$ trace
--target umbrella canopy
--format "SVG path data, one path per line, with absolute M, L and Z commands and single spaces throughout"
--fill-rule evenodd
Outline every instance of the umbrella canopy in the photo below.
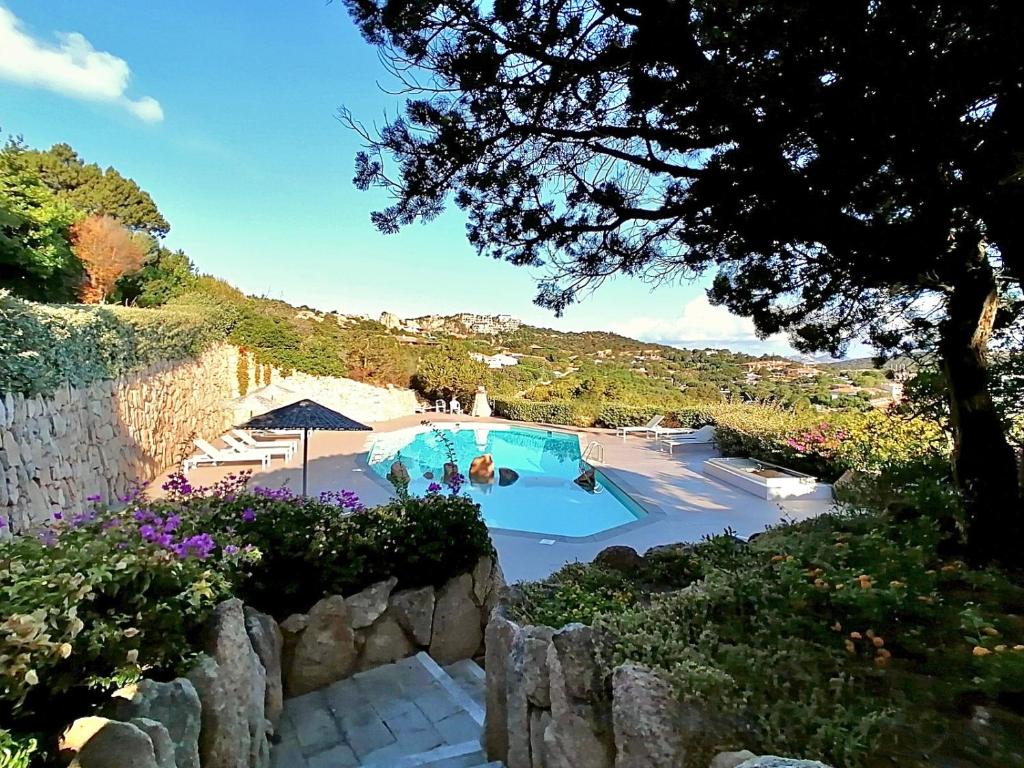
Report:
M 253 417 L 238 428 L 249 430 L 303 430 L 303 496 L 307 493 L 308 435 L 309 430 L 349 431 L 372 431 L 372 428 L 311 400 L 304 399 Z

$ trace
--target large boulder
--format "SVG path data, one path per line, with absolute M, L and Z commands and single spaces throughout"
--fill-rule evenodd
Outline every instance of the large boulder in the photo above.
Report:
M 590 628 L 579 624 L 571 624 L 553 634 L 547 657 L 551 706 L 551 721 L 544 734 L 546 768 L 574 768 L 585 765 L 589 768 L 612 768 L 614 759 L 614 746 L 610 703 L 602 685 Z
M 509 741 L 507 686 L 511 648 L 514 638 L 519 630 L 518 626 L 503 615 L 503 611 L 497 610 L 492 613 L 485 632 L 486 703 L 483 744 L 488 759 L 494 761 L 507 762 Z
M 756 756 L 748 750 L 742 750 L 736 751 L 721 752 L 714 756 L 710 764 L 709 768 L 736 768 L 742 763 Z
M 161 768 L 176 768 L 174 745 L 166 729 L 162 723 L 145 718 L 134 718 L 128 722 L 141 730 L 149 737 L 152 744 L 157 764 Z
M 264 711 L 266 717 L 276 729 L 283 709 L 282 655 L 283 651 L 283 634 L 273 618 L 246 606 L 244 612 L 246 630 L 252 645 L 266 673 L 266 685 Z
M 670 685 L 651 669 L 635 664 L 624 664 L 614 670 L 612 677 L 613 695 L 613 722 L 616 752 L 615 768 L 676 768 L 686 762 L 686 731 L 681 720 L 679 705 Z
M 626 572 L 633 571 L 643 563 L 643 559 L 633 547 L 621 545 L 613 545 L 601 550 L 594 559 L 594 563 L 609 569 Z
M 498 468 L 498 484 L 502 487 L 506 487 L 514 484 L 519 478 L 519 474 L 513 469 L 505 467 Z
M 429 646 L 431 640 L 435 602 L 434 587 L 429 586 L 418 589 L 404 590 L 390 595 L 389 612 L 406 632 L 419 646 Z
M 430 656 L 443 665 L 473 656 L 481 644 L 482 636 L 481 610 L 474 601 L 473 580 L 471 574 L 461 574 L 448 581 L 437 593 L 433 622 L 433 630 L 429 651 Z
M 384 612 L 388 606 L 388 600 L 397 581 L 396 577 L 392 577 L 387 580 L 373 584 L 360 592 L 345 599 L 349 615 L 349 623 L 353 629 L 360 629 L 372 625 Z
M 534 742 L 539 740 L 531 734 L 531 709 L 550 707 L 549 679 L 546 659 L 553 632 L 552 628 L 544 626 L 524 626 L 515 633 L 511 644 L 506 684 L 507 690 L 508 757 L 507 762 L 509 768 L 530 768 L 533 763 Z
M 348 677 L 354 670 L 357 656 L 354 633 L 349 622 L 348 609 L 345 599 L 338 594 L 323 599 L 313 606 L 306 619 L 304 629 L 298 634 L 284 678 L 285 691 L 288 696 L 299 696 Z
M 113 698 L 113 708 L 116 717 L 121 720 L 145 719 L 161 723 L 166 730 L 174 751 L 174 763 L 177 768 L 200 768 L 199 739 L 201 723 L 201 710 L 200 699 L 192 682 L 185 678 L 179 678 L 169 682 L 157 682 L 146 679 L 117 691 Z
M 153 743 L 148 734 L 134 724 L 98 717 L 88 717 L 77 720 L 62 734 L 59 744 L 60 752 L 66 757 L 70 757 L 70 768 L 163 768 L 157 760 Z
M 490 484 L 494 482 L 495 468 L 493 458 L 491 454 L 482 454 L 471 461 L 469 472 L 469 478 L 472 483 L 483 484 Z
M 393 662 L 416 653 L 416 647 L 394 616 L 386 614 L 370 627 L 363 630 L 363 642 L 357 665 L 358 670 L 365 670 Z
M 243 606 L 240 600 L 234 598 L 218 604 L 212 615 L 206 643 L 206 652 L 188 676 L 198 692 L 201 703 L 202 726 L 199 740 L 201 765 L 205 768 L 263 768 L 269 765 L 269 747 L 270 725 L 264 714 L 266 691 L 266 672 L 248 638 L 245 626 Z

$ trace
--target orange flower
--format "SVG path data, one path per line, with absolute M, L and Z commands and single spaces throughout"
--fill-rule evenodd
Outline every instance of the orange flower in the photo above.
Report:
M 883 638 L 877 636 L 872 638 L 873 645 L 877 648 L 882 648 L 884 642 Z
M 854 631 L 850 633 L 850 638 L 854 640 L 861 640 L 863 636 L 860 632 Z
M 972 654 L 977 657 L 981 657 L 986 656 L 991 654 L 990 650 L 982 646 L 973 646 Z

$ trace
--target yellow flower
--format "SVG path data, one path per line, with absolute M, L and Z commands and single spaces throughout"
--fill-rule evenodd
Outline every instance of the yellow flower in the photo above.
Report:
M 131 649 L 126 653 L 126 658 L 128 662 L 134 664 L 137 662 L 139 653 L 137 649 Z
M 66 659 L 71 655 L 72 651 L 72 645 L 66 642 L 59 645 L 58 652 L 61 657 Z
M 1004 652 L 1007 650 L 1007 646 L 1005 644 L 1002 644 L 995 646 L 994 650 L 997 652 Z
M 982 646 L 974 646 L 972 652 L 973 656 L 980 657 L 986 656 L 991 654 L 990 650 Z
M 852 654 L 856 651 L 855 646 L 852 640 L 847 639 L 844 643 L 844 647 L 848 653 Z
M 992 637 L 1000 636 L 1000 632 L 996 628 L 992 627 L 986 627 L 981 630 L 986 635 Z
M 1018 644 L 1013 647 L 1014 652 L 1015 651 L 1020 652 L 1024 651 L 1024 644 Z
M 25 684 L 32 686 L 37 685 L 39 681 L 37 673 L 34 669 L 29 669 L 26 673 L 24 677 Z
M 776 555 L 771 558 L 771 562 L 774 563 L 783 561 L 787 558 L 783 555 Z
M 892 580 L 894 581 L 890 581 L 889 586 L 896 589 L 906 587 L 905 583 L 897 580 Z
M 872 644 L 877 648 L 881 648 L 884 644 L 884 639 L 877 636 L 872 638 Z
M 861 640 L 863 636 L 860 632 L 854 631 L 850 633 L 850 638 L 854 640 Z

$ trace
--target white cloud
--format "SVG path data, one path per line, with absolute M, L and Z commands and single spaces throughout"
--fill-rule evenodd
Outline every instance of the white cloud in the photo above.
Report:
M 760 343 L 751 320 L 731 313 L 723 307 L 711 305 L 706 296 L 701 295 L 685 304 L 679 316 L 672 318 L 638 317 L 612 324 L 612 330 L 620 334 L 643 340 L 667 344 L 688 344 L 713 342 L 724 343 L 730 342 L 739 344 Z
M 35 39 L 22 27 L 18 18 L 6 8 L 0 7 L 0 78 L 25 86 L 42 88 L 79 99 L 120 105 L 144 122 L 160 122 L 164 116 L 159 102 L 152 97 L 130 98 L 126 93 L 132 72 L 126 61 L 110 53 L 95 50 L 90 42 L 80 33 L 58 33 L 56 46 Z

